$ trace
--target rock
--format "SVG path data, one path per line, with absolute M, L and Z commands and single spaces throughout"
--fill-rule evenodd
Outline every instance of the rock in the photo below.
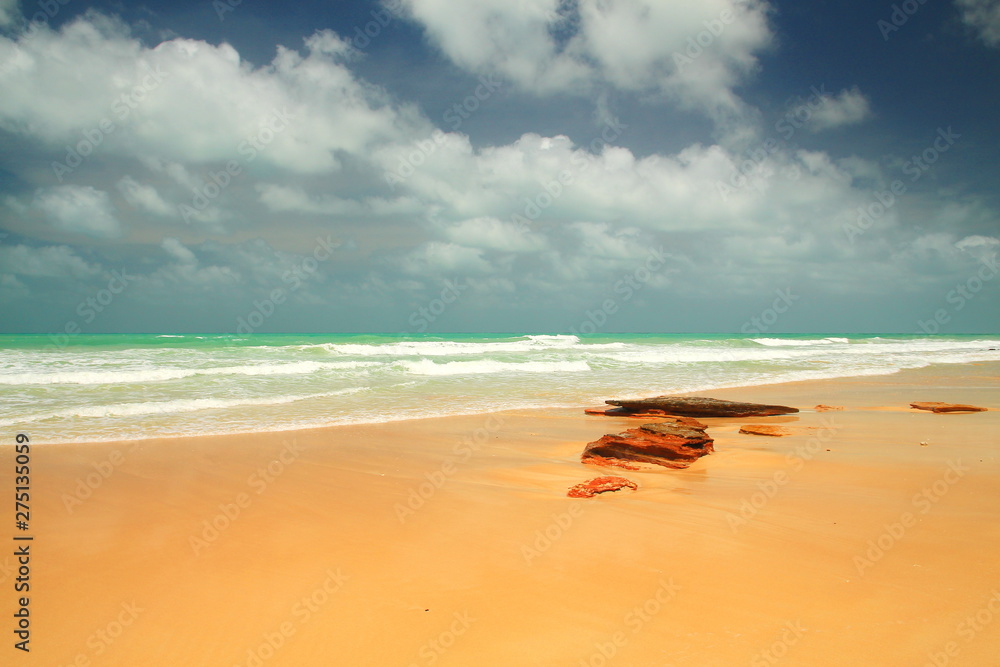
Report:
M 837 411 L 845 409 L 841 406 L 832 406 L 820 404 L 820 405 L 815 406 L 814 410 L 819 412 L 828 411 Z
M 744 417 L 781 415 L 799 412 L 797 408 L 784 406 L 737 402 L 710 398 L 675 396 L 659 396 L 659 397 L 631 400 L 606 400 L 607 404 L 621 407 L 630 412 L 647 412 L 651 410 L 657 410 L 669 415 L 692 417 Z
M 616 476 L 605 476 L 595 478 L 587 482 L 575 485 L 569 489 L 567 496 L 575 498 L 589 498 L 601 493 L 619 490 L 623 488 L 637 489 L 637 485 L 633 482 L 625 478 Z
M 790 435 L 789 431 L 779 426 L 755 424 L 742 425 L 738 432 L 744 434 L 778 437 Z
M 702 429 L 673 423 L 648 424 L 616 434 L 609 434 L 587 445 L 581 459 L 584 463 L 638 470 L 636 463 L 650 464 L 679 469 L 685 468 L 702 456 L 714 451 L 712 439 Z
M 930 411 L 937 413 L 968 412 L 979 412 L 988 411 L 987 408 L 980 407 L 962 404 L 951 404 L 940 402 L 914 402 L 909 405 L 916 409 Z
M 634 412 L 621 408 L 587 408 L 584 413 L 594 415 L 642 418 L 657 417 L 665 419 L 667 422 L 680 424 L 697 428 L 704 429 L 709 426 L 691 417 L 685 417 L 669 415 L 660 410 L 651 410 Z

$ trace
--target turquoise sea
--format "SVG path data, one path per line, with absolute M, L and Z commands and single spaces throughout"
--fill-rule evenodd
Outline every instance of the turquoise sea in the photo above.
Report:
M 363 423 L 533 407 L 580 407 L 615 397 L 634 397 L 799 380 L 894 373 L 900 369 L 1000 359 L 1000 336 L 845 335 L 823 334 L 786 336 L 622 334 L 585 336 L 488 334 L 410 335 L 309 334 L 199 335 L 80 335 L 61 340 L 42 335 L 0 335 L 0 428 L 9 433 L 27 432 L 34 442 L 77 442 L 204 434 L 275 431 L 335 424 Z

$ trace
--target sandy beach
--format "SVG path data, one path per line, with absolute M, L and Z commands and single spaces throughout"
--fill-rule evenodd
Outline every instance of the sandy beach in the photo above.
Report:
M 610 471 L 579 463 L 585 443 L 638 424 L 635 419 L 587 416 L 581 409 L 533 410 L 277 433 L 74 445 L 32 444 L 31 653 L 12 649 L 15 558 L 1 558 L 6 644 L 0 662 L 11 665 L 392 665 L 645 666 L 690 665 L 995 665 L 1000 645 L 1000 362 L 932 367 L 888 375 L 711 391 L 711 397 L 797 406 L 801 413 L 780 417 L 706 420 L 717 451 L 684 470 L 624 473 L 640 487 L 583 500 L 566 497 L 567 488 Z M 969 403 L 990 409 L 977 414 L 935 414 L 909 409 L 910 401 Z M 792 433 L 779 439 L 737 433 L 743 423 L 780 424 Z M 3 488 L 13 487 L 13 433 L 1 449 Z M 817 413 L 816 404 L 844 407 Z

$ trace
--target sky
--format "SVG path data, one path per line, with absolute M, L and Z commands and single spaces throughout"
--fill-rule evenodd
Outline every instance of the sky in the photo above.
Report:
M 267 3 L 256 0 L 149 1 L 0 0 L 0 332 L 63 335 L 116 332 L 279 333 L 283 332 L 848 333 L 994 333 L 1000 331 L 1000 0 L 813 0 L 409 0 Z

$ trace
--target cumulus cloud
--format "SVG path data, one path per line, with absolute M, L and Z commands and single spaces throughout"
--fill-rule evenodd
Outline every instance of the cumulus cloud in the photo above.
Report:
M 957 4 L 960 9 L 963 22 L 968 26 L 973 29 L 982 41 L 989 46 L 994 47 L 1000 46 L 1000 0 L 957 0 Z
M 125 176 L 117 183 L 117 187 L 128 204 L 147 212 L 160 216 L 168 217 L 177 215 L 177 208 L 167 203 L 152 185 L 138 183 L 133 177 Z
M 231 45 L 176 38 L 148 49 L 120 21 L 92 12 L 55 31 L 41 26 L 32 37 L 0 38 L 0 51 L 17 49 L 25 55 L 20 65 L 0 71 L 0 128 L 39 139 L 59 147 L 66 144 L 83 154 L 93 148 L 165 163 L 202 163 L 236 160 L 245 168 L 259 163 L 299 173 L 327 172 L 340 166 L 339 153 L 363 154 L 372 143 L 393 139 L 412 125 L 426 126 L 415 110 L 393 107 L 384 91 L 356 79 L 344 61 L 351 47 L 331 31 L 322 31 L 305 40 L 305 54 L 281 46 L 270 64 L 256 68 L 244 61 Z
M 66 185 L 42 189 L 36 192 L 31 207 L 39 212 L 54 226 L 65 231 L 101 238 L 117 237 L 122 235 L 122 226 L 115 214 L 114 207 L 108 193 L 89 186 Z
M 869 100 L 858 88 L 848 89 L 843 90 L 837 95 L 824 94 L 814 101 L 815 108 L 806 127 L 812 131 L 820 131 L 860 123 L 871 116 L 871 106 Z
M 0 246 L 0 264 L 5 274 L 15 276 L 53 278 L 87 279 L 101 274 L 101 268 L 84 260 L 71 247 L 60 245 L 37 247 L 20 244 L 12 246 Z
M 686 104 L 713 109 L 734 109 L 740 106 L 732 88 L 757 67 L 757 53 L 769 47 L 773 38 L 767 19 L 769 5 L 761 0 L 684 0 L 670 3 L 653 0 L 580 0 L 572 3 L 550 0 L 511 2 L 500 0 L 458 4 L 441 0 L 401 0 L 411 18 L 424 28 L 430 40 L 451 60 L 468 71 L 481 74 L 497 73 L 522 89 L 540 94 L 589 92 L 596 85 L 609 84 L 625 91 L 665 91 Z

